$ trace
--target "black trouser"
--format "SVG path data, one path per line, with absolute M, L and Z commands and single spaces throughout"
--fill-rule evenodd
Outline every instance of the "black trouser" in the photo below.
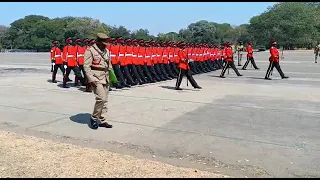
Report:
M 146 83 L 147 81 L 146 80 L 146 76 L 144 75 L 143 70 L 140 65 L 134 65 L 136 68 L 141 80 L 142 80 L 142 82 Z
M 125 66 L 120 66 L 121 71 L 122 70 L 126 80 L 126 83 L 130 85 L 135 85 L 138 83 L 135 83 L 130 73 L 128 66 L 127 65 Z
M 196 82 L 192 76 L 191 72 L 189 70 L 185 70 L 180 68 L 179 74 L 177 79 L 175 88 L 178 89 L 180 87 L 183 77 L 186 76 L 188 81 L 190 81 L 191 85 L 195 88 L 200 86 L 196 83 Z
M 163 64 L 164 67 L 166 71 L 171 78 L 175 78 L 178 76 L 174 74 L 169 64 Z
M 270 76 L 272 72 L 274 67 L 275 67 L 282 78 L 285 76 L 282 70 L 281 69 L 279 62 L 270 62 L 269 66 L 267 70 L 265 78 L 269 78 L 269 76 Z
M 161 80 L 166 80 L 165 76 L 163 75 L 159 66 L 159 64 L 154 64 L 154 68 L 156 73 L 157 73 Z
M 161 81 L 162 80 L 158 74 L 157 73 L 153 65 L 149 66 L 147 66 L 147 67 L 153 78 L 157 80 L 157 81 Z
M 68 66 L 66 70 L 66 71 L 63 81 L 63 87 L 66 87 L 67 78 L 68 78 L 71 71 L 72 69 L 75 75 L 76 79 L 75 83 L 77 83 L 78 80 L 80 80 L 81 84 L 84 85 L 85 85 L 85 81 L 82 75 L 81 74 L 81 73 L 78 66 Z
M 240 74 L 236 68 L 234 62 L 232 61 L 228 61 L 224 64 L 226 65 L 224 66 L 220 76 L 223 77 L 226 71 L 230 66 L 239 77 L 240 75 Z
M 158 65 L 161 71 L 165 78 L 169 80 L 170 79 L 171 79 L 165 69 L 163 64 L 159 63 L 158 64 Z
M 144 75 L 148 78 L 146 79 L 150 82 L 155 82 L 155 81 L 150 72 L 147 65 L 145 63 L 144 65 L 140 65 L 140 68 L 143 69 Z
M 120 68 L 120 65 L 118 64 L 112 64 L 113 69 L 117 78 L 122 86 L 126 86 L 127 85 L 124 78 L 123 74 Z
M 179 70 L 176 63 L 174 62 L 170 62 L 169 65 L 171 68 L 173 72 L 177 77 L 179 73 Z
M 134 80 L 137 80 L 141 85 L 142 81 L 141 78 L 138 73 L 136 66 L 132 64 L 128 65 L 128 67 L 131 73 Z
M 199 74 L 199 73 L 196 68 L 195 65 L 195 63 L 194 62 L 190 62 L 189 65 L 193 73 L 194 71 L 195 74 Z
M 65 69 L 63 64 L 55 64 L 53 68 L 52 78 L 52 82 L 54 82 L 56 79 L 56 75 L 59 68 L 63 74 L 64 77 L 65 73 Z
M 206 60 L 205 62 L 210 71 L 214 71 L 215 69 L 212 64 L 211 60 Z
M 79 65 L 79 69 L 80 73 L 82 72 L 84 80 L 86 81 L 86 76 L 83 65 Z M 75 77 L 75 84 L 79 83 L 77 81 L 76 83 L 77 78 Z
M 251 63 L 255 69 L 259 69 L 256 65 L 256 64 L 253 57 L 247 57 L 247 60 L 242 69 L 246 69 L 246 68 L 248 65 L 250 61 Z
M 199 61 L 196 61 L 195 64 L 195 66 L 200 74 L 205 72 L 202 70 L 204 69 L 202 69 Z

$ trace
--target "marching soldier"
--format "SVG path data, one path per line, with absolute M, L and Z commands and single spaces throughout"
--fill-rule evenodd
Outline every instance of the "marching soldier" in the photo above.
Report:
M 177 79 L 175 89 L 178 90 L 182 90 L 180 87 L 183 77 L 184 76 L 186 76 L 188 80 L 195 89 L 202 89 L 196 82 L 192 76 L 191 72 L 189 71 L 190 69 L 188 62 L 187 56 L 187 52 L 184 50 L 185 46 L 184 42 L 180 42 L 178 45 L 178 46 L 180 49 L 179 53 L 178 54 L 179 58 L 179 62 L 178 66 L 180 70 L 179 69 L 179 74 Z
M 237 49 L 236 49 L 238 56 L 237 54 L 238 58 L 238 66 L 241 66 L 241 62 L 243 54 L 242 54 L 244 50 L 243 44 L 240 40 L 238 47 L 237 45 Z
M 265 79 L 270 80 L 272 79 L 268 77 L 272 74 L 272 71 L 275 66 L 280 75 L 282 79 L 290 78 L 286 76 L 285 76 L 281 69 L 279 62 L 280 62 L 279 56 L 279 52 L 277 48 L 276 47 L 277 44 L 276 41 L 271 41 L 270 55 L 269 60 L 270 63 L 266 73 Z
M 130 65 L 131 61 L 130 63 L 127 58 L 129 56 L 129 52 L 128 54 L 127 49 L 128 45 L 126 44 L 128 40 L 127 38 L 125 41 L 121 38 L 123 37 L 118 37 L 116 41 L 121 44 L 120 48 L 119 49 L 119 55 L 120 67 L 124 74 L 126 78 L 126 83 L 132 85 L 130 86 L 134 86 L 138 84 L 133 79 L 130 73 L 128 65 Z M 130 54 L 131 56 L 133 55 L 131 54 Z
M 112 66 L 116 76 L 119 81 L 121 86 L 130 88 L 131 86 L 126 83 L 122 72 L 120 68 L 120 64 L 119 55 L 121 44 L 116 39 L 112 38 L 110 40 L 110 48 L 109 50 L 111 54 L 111 58 Z
M 82 43 L 83 44 L 80 44 L 81 40 L 79 38 L 75 40 L 76 47 L 75 45 L 76 51 L 76 60 L 78 64 L 80 73 L 82 72 L 84 79 L 86 79 L 86 78 L 83 67 L 84 61 L 84 54 L 87 48 L 88 48 L 87 45 L 88 44 L 87 39 L 84 39 Z M 79 85 L 78 84 L 78 79 L 76 75 L 75 77 L 75 86 Z
M 316 45 L 314 50 L 315 58 L 315 63 L 317 63 L 317 57 L 320 56 L 319 54 L 320 48 L 320 43 L 318 42 L 317 41 L 317 45 Z
M 66 72 L 63 81 L 63 86 L 64 88 L 68 88 L 67 84 L 67 80 L 72 69 L 74 71 L 75 75 L 80 81 L 82 85 L 85 85 L 85 82 L 78 67 L 77 60 L 76 62 L 76 57 L 77 53 L 75 47 L 70 44 L 72 44 L 72 40 L 70 37 L 66 39 L 66 45 L 63 49 L 63 55 L 64 65 L 66 69 Z
M 152 76 L 148 68 L 147 59 L 148 57 L 149 64 L 150 62 L 152 66 L 151 57 L 151 56 L 150 52 L 147 47 L 145 42 L 142 39 L 138 41 L 139 48 L 138 59 L 139 67 L 144 74 L 143 74 L 146 78 L 148 83 L 154 83 L 156 82 Z
M 63 65 L 63 60 L 61 56 L 61 53 L 62 55 L 60 48 L 56 45 L 58 45 L 58 41 L 52 41 L 53 47 L 51 49 L 51 60 L 53 68 L 52 73 L 52 82 L 54 83 L 58 82 L 56 80 L 56 76 L 58 69 L 59 68 L 63 74 L 63 77 L 65 73 L 65 69 Z
M 142 50 L 143 48 L 142 46 L 141 48 L 139 44 L 136 39 L 132 40 L 133 50 L 132 55 L 133 63 L 132 67 L 133 65 L 135 69 L 134 71 L 136 71 L 138 76 L 136 76 L 140 79 L 139 81 L 143 82 L 140 84 L 144 84 L 148 82 L 147 81 L 145 75 L 144 75 L 142 70 L 140 66 L 139 60 L 142 58 L 140 57 L 139 56 L 140 47 Z
M 114 127 L 106 122 L 106 116 L 108 108 L 107 108 L 109 89 L 110 84 L 109 81 L 109 72 L 112 68 L 110 57 L 110 53 L 108 49 L 106 49 L 107 41 L 108 36 L 103 33 L 97 33 L 97 39 L 96 44 L 92 45 L 89 49 L 86 50 L 85 55 L 84 69 L 89 82 L 93 89 L 95 96 L 96 101 L 93 112 L 90 119 L 91 124 L 93 128 L 103 127 L 108 128 Z
M 146 49 L 145 56 L 145 65 L 150 73 L 154 80 L 158 81 L 158 82 L 162 80 L 158 74 L 157 73 L 155 69 L 152 61 L 153 51 L 153 47 L 151 47 L 151 43 L 153 42 L 150 41 L 145 43 L 146 48 L 144 49 Z
M 224 73 L 225 75 L 226 70 L 230 67 L 234 70 L 237 75 L 238 76 L 242 76 L 238 71 L 235 66 L 233 57 L 233 53 L 229 42 L 228 42 L 224 45 L 226 46 L 225 53 L 225 59 L 226 63 L 225 66 L 224 66 L 220 76 L 221 78 L 225 78 Z
M 242 70 L 246 70 L 247 65 L 248 67 L 249 62 L 251 62 L 251 63 L 255 69 L 259 69 L 256 65 L 255 61 L 254 60 L 253 55 L 252 42 L 249 41 L 248 44 L 247 48 L 246 46 L 247 56 L 247 60 L 242 69 Z

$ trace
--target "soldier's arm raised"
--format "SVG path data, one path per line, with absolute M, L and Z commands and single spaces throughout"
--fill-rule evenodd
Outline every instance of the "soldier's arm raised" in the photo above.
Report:
M 91 69 L 93 58 L 91 51 L 88 49 L 87 49 L 84 55 L 84 66 L 83 64 L 84 70 L 85 72 L 89 83 L 94 82 L 95 77 L 94 79 L 94 77 Z

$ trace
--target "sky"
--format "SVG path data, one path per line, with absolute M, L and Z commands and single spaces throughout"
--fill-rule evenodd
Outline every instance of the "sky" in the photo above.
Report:
M 177 32 L 182 28 L 186 28 L 190 24 L 202 20 L 220 23 L 228 23 L 232 25 L 238 25 L 248 23 L 251 17 L 258 15 L 266 11 L 268 7 L 274 5 L 276 2 L 72 2 L 0 2 L 0 25 L 4 25 L 8 26 L 14 21 L 22 18 L 27 15 L 42 15 L 51 18 L 70 16 L 81 17 L 89 17 L 97 19 L 104 23 L 117 26 L 121 25 L 125 26 L 128 30 L 148 29 L 151 35 L 157 35 L 158 33 Z

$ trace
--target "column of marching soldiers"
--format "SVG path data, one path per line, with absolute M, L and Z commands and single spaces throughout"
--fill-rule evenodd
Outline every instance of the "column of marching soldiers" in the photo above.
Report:
M 140 85 L 148 83 L 155 83 L 161 81 L 171 80 L 179 76 L 179 66 L 180 60 L 179 56 L 180 44 L 183 42 L 164 42 L 160 43 L 152 40 L 147 41 L 118 37 L 120 38 L 108 38 L 109 45 L 106 47 L 110 52 L 112 67 L 117 78 L 118 82 L 112 84 L 116 89 L 129 88 L 136 85 Z M 235 67 L 233 58 L 233 54 L 238 53 L 238 66 L 241 66 L 241 58 L 243 50 L 247 52 L 247 60 L 242 69 L 245 70 L 250 61 L 255 69 L 259 69 L 254 62 L 253 56 L 252 43 L 249 42 L 245 49 L 241 43 L 237 50 L 233 51 L 230 43 L 226 42 L 220 46 L 213 44 L 184 43 L 184 50 L 187 56 L 189 67 L 190 75 L 200 74 L 222 69 L 220 77 L 224 78 L 227 69 L 231 67 L 238 76 L 242 76 Z M 59 68 L 63 74 L 63 87 L 68 89 L 67 82 L 73 81 L 69 77 L 71 70 L 75 73 L 74 85 L 78 86 L 80 80 L 81 85 L 86 86 L 85 91 L 91 93 L 91 89 L 86 80 L 86 76 L 83 68 L 85 51 L 96 42 L 94 39 L 89 40 L 87 37 L 85 40 L 76 39 L 73 44 L 72 38 L 68 37 L 65 42 L 66 43 L 62 50 L 58 46 L 59 41 L 52 41 L 53 47 L 51 48 L 52 78 L 52 82 L 56 84 L 56 75 Z M 280 68 L 280 72 L 277 65 L 280 64 L 271 62 L 265 78 L 269 80 L 270 72 L 275 66 L 283 78 L 286 78 Z M 273 56 L 279 59 L 275 51 Z

